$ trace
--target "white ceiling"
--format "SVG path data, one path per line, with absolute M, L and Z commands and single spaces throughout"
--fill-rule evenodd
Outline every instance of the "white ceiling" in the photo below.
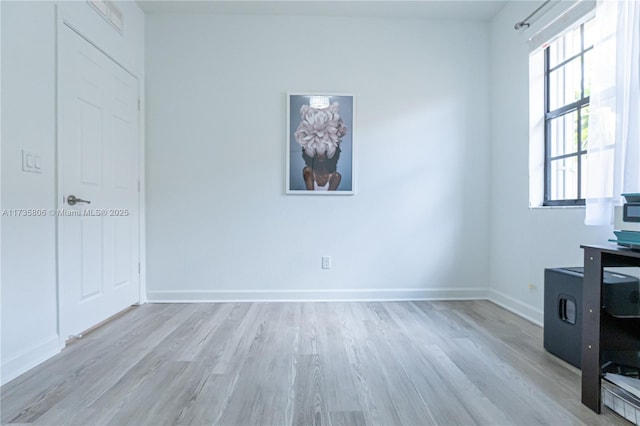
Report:
M 267 0 L 237 0 L 233 1 L 211 0 L 192 1 L 188 0 L 137 0 L 144 12 L 148 14 L 178 13 L 185 14 L 205 14 L 268 15 L 338 16 L 359 17 L 378 17 L 444 19 L 489 20 L 498 13 L 506 1 L 502 0 L 386 0 L 369 1 L 365 0 L 281 0 L 277 1 Z

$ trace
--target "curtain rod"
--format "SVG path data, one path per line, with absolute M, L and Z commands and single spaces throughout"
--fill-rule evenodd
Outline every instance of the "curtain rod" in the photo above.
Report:
M 514 28 L 516 31 L 519 30 L 524 27 L 528 28 L 531 24 L 527 21 L 535 15 L 552 0 L 546 0 L 545 2 L 536 9 L 528 16 L 521 21 L 516 23 L 515 22 Z

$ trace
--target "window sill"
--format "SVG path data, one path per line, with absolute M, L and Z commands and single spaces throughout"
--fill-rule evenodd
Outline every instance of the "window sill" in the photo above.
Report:
M 565 206 L 529 206 L 529 209 L 534 210 L 543 209 L 541 210 L 548 209 L 583 209 L 587 206 L 583 205 L 569 205 Z

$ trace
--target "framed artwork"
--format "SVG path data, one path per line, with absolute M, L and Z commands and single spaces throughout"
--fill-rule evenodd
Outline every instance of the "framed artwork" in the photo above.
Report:
M 354 147 L 353 143 L 354 125 L 354 96 L 349 94 L 303 93 L 287 93 L 287 123 L 286 194 L 334 195 L 354 195 Z

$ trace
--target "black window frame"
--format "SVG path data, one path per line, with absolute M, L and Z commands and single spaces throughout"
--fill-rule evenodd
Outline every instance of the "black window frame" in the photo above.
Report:
M 544 193 L 543 206 L 585 206 L 585 199 L 582 193 L 582 156 L 588 152 L 584 149 L 582 129 L 582 111 L 589 106 L 590 96 L 585 96 L 585 54 L 593 49 L 593 45 L 585 47 L 585 24 L 589 21 L 580 24 L 580 48 L 579 52 L 550 67 L 550 55 L 551 43 L 544 48 L 544 128 L 545 142 Z M 575 60 L 580 60 L 581 80 L 581 97 L 577 100 L 550 111 L 550 77 L 553 72 Z M 551 166 L 554 160 L 576 157 L 577 161 L 577 194 L 578 198 L 554 200 L 550 199 L 551 187 Z M 552 156 L 551 143 L 552 145 L 551 124 L 552 120 L 573 113 L 577 112 L 577 150 L 573 152 Z

